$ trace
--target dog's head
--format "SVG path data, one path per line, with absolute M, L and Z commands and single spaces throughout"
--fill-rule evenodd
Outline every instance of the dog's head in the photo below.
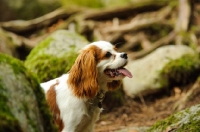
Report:
M 117 52 L 115 46 L 114 46 L 108 42 L 104 41 L 97 41 L 99 42 L 94 42 L 88 45 L 82 49 L 81 53 L 80 53 L 70 71 L 68 82 L 68 83 L 71 87 L 73 90 L 75 95 L 81 98 L 85 97 L 88 98 L 93 98 L 98 93 L 99 89 L 99 87 L 104 85 L 101 83 L 104 83 L 106 87 L 106 90 L 113 90 L 117 88 L 121 85 L 121 78 L 122 80 L 125 76 L 130 77 L 132 77 L 131 73 L 126 69 L 123 67 L 127 64 L 128 60 L 128 58 L 126 53 L 121 53 Z

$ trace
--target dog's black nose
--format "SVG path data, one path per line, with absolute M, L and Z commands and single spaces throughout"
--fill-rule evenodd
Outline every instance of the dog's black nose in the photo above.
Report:
M 123 52 L 124 53 L 121 53 L 120 57 L 126 59 L 128 58 L 127 54 Z

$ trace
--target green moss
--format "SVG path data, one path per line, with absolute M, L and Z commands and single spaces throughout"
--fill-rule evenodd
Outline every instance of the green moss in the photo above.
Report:
M 62 55 L 64 56 L 58 58 L 58 57 L 46 54 L 44 54 L 38 57 L 34 57 L 27 62 L 28 64 L 29 65 L 25 65 L 30 69 L 32 69 L 31 71 L 37 74 L 39 81 L 47 81 L 51 79 L 55 78 L 63 74 L 68 72 L 73 64 L 78 54 L 73 49 L 69 52 L 71 53 L 66 53 L 66 55 Z M 70 58 L 70 60 L 68 59 L 65 58 Z M 31 61 L 33 62 L 30 62 Z
M 164 131 L 169 128 L 173 129 L 173 132 L 199 132 L 200 128 L 200 105 L 195 105 L 197 106 L 194 106 L 185 110 L 178 112 L 170 116 L 164 120 L 163 121 L 159 121 L 149 129 L 148 128 L 147 132 L 160 132 Z
M 53 41 L 53 38 L 49 37 L 40 42 L 37 46 L 37 48 L 34 48 L 31 52 L 27 57 L 27 60 L 31 60 L 33 58 L 35 62 L 36 56 L 35 55 L 40 51 L 37 49 L 43 49 L 43 48 L 48 46 L 51 41 Z
M 18 74 L 25 75 L 25 77 L 30 84 L 35 96 L 36 96 L 38 108 L 39 108 L 39 111 L 42 117 L 41 118 L 43 122 L 44 130 L 46 132 L 56 132 L 57 130 L 56 126 L 53 124 L 53 120 L 51 115 L 47 104 L 45 98 L 44 94 L 42 90 L 36 77 L 27 70 L 24 66 L 22 62 L 9 56 L 5 55 L 0 53 L 0 64 L 7 64 L 11 66 L 15 75 L 16 76 L 20 75 Z M 0 118 L 2 121 L 2 118 L 4 122 L 1 121 L 0 123 L 0 131 L 3 132 L 8 132 L 9 129 L 12 132 L 16 132 L 17 131 L 21 132 L 22 131 L 19 127 L 17 119 L 12 115 L 8 106 L 6 103 L 7 103 L 7 99 L 6 94 L 7 91 L 5 87 L 3 87 L 1 80 L 0 78 Z M 23 104 L 26 113 L 27 112 L 29 112 L 26 109 L 28 104 Z M 29 123 L 34 124 L 29 118 L 26 119 L 29 119 Z M 12 124 L 13 126 L 12 128 L 11 126 Z M 27 114 L 26 114 L 27 116 L 29 115 Z M 6 126 L 7 125 L 8 125 L 10 126 Z
M 2 63 L 9 64 L 12 68 L 14 72 L 16 75 L 20 73 L 25 73 L 25 69 L 26 70 L 24 66 L 23 67 L 23 62 L 20 61 L 11 57 L 0 53 L 0 63 Z
M 186 84 L 193 81 L 198 77 L 200 70 L 200 59 L 198 54 L 196 55 L 191 55 L 187 54 L 178 59 L 174 60 L 172 60 L 164 67 L 162 71 L 160 71 L 160 74 L 163 81 L 162 84 L 164 86 L 173 85 L 181 85 Z
M 53 33 L 53 34 L 42 41 L 34 48 L 28 56 L 25 62 L 25 66 L 38 76 L 38 78 L 40 82 L 47 81 L 62 75 L 63 74 L 68 72 L 73 64 L 75 60 L 78 55 L 78 50 L 88 43 L 87 40 L 78 34 L 65 30 L 60 30 Z
M 161 131 L 166 130 L 167 127 L 171 124 L 175 123 L 177 121 L 175 117 L 173 115 L 171 116 L 170 116 L 166 119 L 168 120 L 162 121 L 157 121 L 156 124 L 152 125 L 154 126 L 152 127 L 145 132 L 163 132 Z
M 80 6 L 89 7 L 96 8 L 103 7 L 103 2 L 98 0 L 75 0 L 71 1 L 61 0 L 59 1 L 63 4 L 61 5 L 68 6 L 66 7 L 77 5 L 75 6 Z

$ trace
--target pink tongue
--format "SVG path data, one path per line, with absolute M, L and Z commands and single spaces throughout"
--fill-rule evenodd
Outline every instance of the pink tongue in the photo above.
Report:
M 118 69 L 118 72 L 121 73 L 126 76 L 130 78 L 132 78 L 132 76 L 131 72 L 124 68 Z

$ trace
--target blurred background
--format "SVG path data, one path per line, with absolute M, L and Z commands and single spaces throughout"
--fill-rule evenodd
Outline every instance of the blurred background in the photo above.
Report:
M 199 80 L 200 70 L 200 61 L 199 57 L 200 49 L 200 0 L 31 0 L 0 0 L 0 52 L 9 55 L 22 61 L 26 61 L 28 56 L 35 47 L 46 38 L 57 31 L 62 30 L 66 30 L 81 35 L 89 42 L 101 40 L 108 41 L 117 46 L 119 51 L 127 52 L 129 57 L 130 62 L 127 67 L 130 69 L 134 77 L 129 80 L 125 79 L 122 88 L 113 93 L 108 93 L 104 101 L 105 109 L 100 119 L 97 123 L 95 131 L 98 132 L 116 131 L 123 132 L 141 132 L 145 131 L 157 121 L 162 120 L 176 112 L 190 107 L 199 104 L 200 94 L 200 84 Z M 166 127 L 163 131 L 169 132 L 175 127 Z

